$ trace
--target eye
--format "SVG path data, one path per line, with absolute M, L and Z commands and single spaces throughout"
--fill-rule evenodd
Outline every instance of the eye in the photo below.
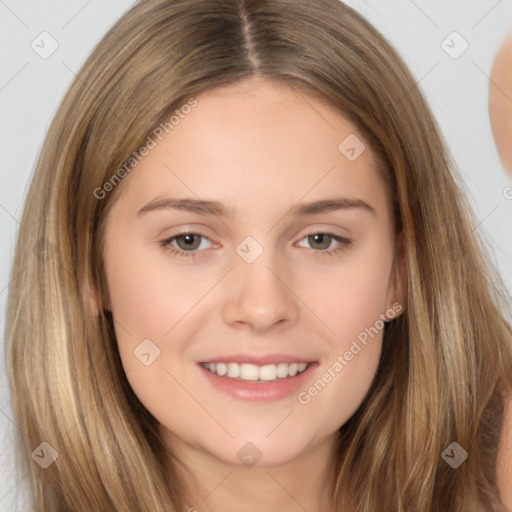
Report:
M 160 245 L 174 255 L 187 258 L 194 258 L 199 250 L 205 248 L 202 242 L 204 240 L 211 242 L 207 237 L 198 233 L 187 232 L 175 235 L 160 242 Z M 318 232 L 307 235 L 300 241 L 306 240 L 316 252 L 326 255 L 332 255 L 348 249 L 353 244 L 352 240 L 329 233 Z M 336 245 L 332 249 L 333 241 Z
M 195 257 L 197 249 L 204 249 L 201 239 L 210 240 L 206 237 L 197 233 L 182 233 L 161 241 L 160 245 L 168 250 L 173 254 L 182 257 Z M 174 241 L 177 245 L 172 245 Z
M 312 245 L 312 248 L 321 253 L 327 255 L 331 255 L 346 250 L 351 246 L 353 242 L 352 240 L 329 233 L 318 232 L 307 235 L 300 241 L 305 240 Z M 331 249 L 333 240 L 337 244 L 334 249 Z

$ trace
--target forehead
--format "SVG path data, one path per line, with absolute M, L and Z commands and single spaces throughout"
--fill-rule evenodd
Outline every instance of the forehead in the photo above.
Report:
M 302 199 L 310 201 L 336 195 L 360 197 L 373 201 L 376 209 L 386 209 L 386 200 L 382 181 L 377 172 L 373 154 L 363 137 L 341 113 L 327 104 L 285 84 L 256 79 L 251 79 L 229 85 L 207 90 L 196 97 L 197 105 L 179 118 L 179 122 L 161 140 L 155 139 L 156 145 L 129 176 L 126 195 L 128 199 L 137 202 L 150 200 L 167 193 L 211 197 L 228 203 L 238 210 L 258 210 L 262 204 L 292 203 Z

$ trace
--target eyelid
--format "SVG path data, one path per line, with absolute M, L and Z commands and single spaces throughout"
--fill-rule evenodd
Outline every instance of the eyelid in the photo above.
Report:
M 196 249 L 193 251 L 184 251 L 171 245 L 173 241 L 177 238 L 181 236 L 190 235 L 194 235 L 202 239 L 205 239 L 212 243 L 213 247 L 220 245 L 214 242 L 207 236 L 199 232 L 189 230 L 185 230 L 174 234 L 172 236 L 166 237 L 159 242 L 160 245 L 165 248 L 169 248 L 171 247 L 178 252 L 180 252 L 192 255 L 193 254 L 204 251 L 204 249 L 200 250 Z
M 338 243 L 333 249 L 316 250 L 312 249 L 315 253 L 320 254 L 329 255 L 333 255 L 339 252 L 346 250 L 354 244 L 353 240 L 348 238 L 329 231 L 316 230 L 302 236 L 299 240 L 299 242 L 310 237 L 311 236 L 319 234 L 330 236 L 334 240 Z
M 301 236 L 295 244 L 311 236 L 320 234 L 329 236 L 338 243 L 334 248 L 319 250 L 311 249 L 314 253 L 326 255 L 332 255 L 346 250 L 354 244 L 353 240 L 327 230 L 318 229 L 314 229 Z M 177 237 L 188 235 L 194 235 L 209 241 L 215 246 L 220 246 L 215 242 L 214 242 L 207 236 L 199 232 L 184 229 L 177 233 L 160 241 L 160 245 L 165 249 L 174 254 L 180 257 L 188 257 L 195 258 L 197 254 L 205 251 L 203 250 L 195 249 L 191 251 L 184 251 L 172 245 L 172 243 Z

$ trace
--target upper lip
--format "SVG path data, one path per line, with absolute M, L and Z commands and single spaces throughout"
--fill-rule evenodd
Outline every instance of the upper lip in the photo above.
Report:
M 308 363 L 315 362 L 311 359 L 306 359 L 287 354 L 268 354 L 264 355 L 248 354 L 234 354 L 229 356 L 213 357 L 201 362 L 218 362 L 225 363 L 234 362 L 240 364 L 247 363 L 259 366 L 282 363 L 286 363 L 290 364 L 295 363 Z

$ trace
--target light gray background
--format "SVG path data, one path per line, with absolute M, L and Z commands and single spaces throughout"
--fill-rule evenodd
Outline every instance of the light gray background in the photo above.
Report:
M 478 228 L 483 235 L 508 288 L 512 292 L 512 200 L 505 199 L 504 190 L 512 185 L 512 179 L 502 169 L 491 133 L 487 109 L 490 70 L 494 53 L 512 26 L 512 0 L 453 0 L 412 0 L 372 1 L 346 0 L 371 21 L 397 48 L 411 68 L 432 107 L 450 148 L 479 221 Z M 0 0 L 0 52 L 1 56 L 0 91 L 0 325 L 3 344 L 4 316 L 14 244 L 27 186 L 46 131 L 64 93 L 87 56 L 109 27 L 133 4 L 133 0 L 69 0 L 65 1 Z M 16 428 L 12 420 L 2 352 L 0 382 L 0 512 L 29 509 L 26 498 L 27 477 L 14 471 L 13 435 Z M 445 52 L 440 43 L 455 30 L 469 43 L 469 48 L 455 60 Z M 39 35 L 44 31 L 49 32 L 59 45 L 56 51 L 45 60 L 30 47 L 34 40 L 41 46 Z M 453 45 L 457 51 L 459 43 L 455 38 Z

